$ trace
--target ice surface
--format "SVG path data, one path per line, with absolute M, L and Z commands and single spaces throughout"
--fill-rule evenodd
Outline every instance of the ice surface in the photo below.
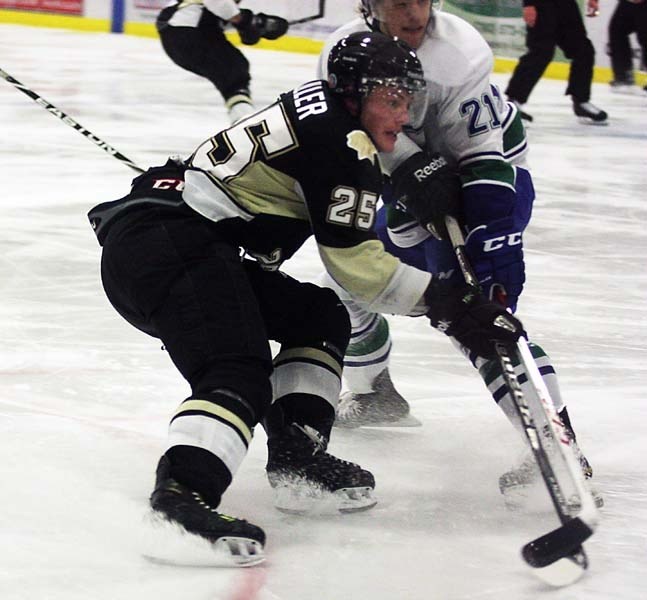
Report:
M 526 108 L 536 117 L 530 132 L 537 198 L 533 220 L 526 236 L 528 283 L 518 310 L 528 329 L 553 357 L 582 447 L 596 469 L 595 481 L 606 497 L 600 529 L 586 545 L 591 563 L 590 574 L 569 589 L 551 591 L 531 577 L 518 555 L 522 545 L 556 524 L 547 499 L 526 511 L 508 512 L 497 490 L 498 475 L 516 462 L 521 447 L 513 430 L 489 398 L 478 376 L 442 336 L 419 319 L 391 318 L 394 345 L 391 374 L 424 425 L 420 428 L 335 431 L 331 446 L 335 453 L 374 471 L 380 503 L 368 513 L 309 519 L 280 514 L 273 507 L 264 474 L 265 444 L 261 429 L 221 508 L 264 527 L 268 535 L 266 566 L 245 571 L 177 568 L 150 564 L 139 555 L 138 534 L 169 417 L 189 390 L 157 343 L 120 320 L 103 295 L 99 277 L 100 252 L 85 216 L 91 205 L 125 195 L 133 173 L 6 82 L 0 80 L 0 167 L 2 186 L 0 221 L 1 344 L 0 351 L 0 597 L 6 600 L 351 600 L 532 600 L 638 600 L 646 597 L 647 527 L 645 393 L 647 362 L 647 96 L 618 96 L 597 84 L 592 99 L 610 113 L 609 127 L 581 126 L 572 114 L 563 82 L 541 81 Z M 0 66 L 141 166 L 155 165 L 173 153 L 185 154 L 227 122 L 221 98 L 209 83 L 171 64 L 156 40 L 106 34 L 81 33 L 0 25 Z M 244 48 L 252 63 L 253 91 L 259 105 L 312 76 L 316 57 Z M 317 275 L 321 267 L 310 244 L 285 269 L 306 279 Z

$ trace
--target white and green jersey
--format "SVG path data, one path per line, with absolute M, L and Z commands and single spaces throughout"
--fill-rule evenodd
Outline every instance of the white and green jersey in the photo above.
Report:
M 469 23 L 451 14 L 433 11 L 426 35 L 417 53 L 422 64 L 426 81 L 426 106 L 412 120 L 399 137 L 394 152 L 380 157 L 385 170 L 390 173 L 407 158 L 422 149 L 442 154 L 450 163 L 458 167 L 462 180 L 468 228 L 482 223 L 484 203 L 491 210 L 493 219 L 508 211 L 514 199 L 515 164 L 523 164 L 526 151 L 525 132 L 515 107 L 506 102 L 497 88 L 489 82 L 493 64 L 493 54 L 483 37 Z M 337 41 L 350 33 L 369 29 L 364 20 L 359 18 L 336 30 L 326 41 L 319 62 L 319 77 L 327 77 L 327 56 Z M 469 223 L 472 206 L 475 214 L 473 223 Z

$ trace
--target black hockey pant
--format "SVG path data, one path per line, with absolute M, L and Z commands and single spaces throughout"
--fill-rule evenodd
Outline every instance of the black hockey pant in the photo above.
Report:
M 249 89 L 250 79 L 249 63 L 241 51 L 228 41 L 220 28 L 208 28 L 178 27 L 169 26 L 160 31 L 160 38 L 164 49 L 167 54 L 178 66 L 208 79 L 220 92 L 225 100 L 238 93 Z
M 588 38 L 580 10 L 575 0 L 557 0 L 537 4 L 537 20 L 535 26 L 527 29 L 526 44 L 529 51 L 521 57 L 506 90 L 507 96 L 521 103 L 526 102 L 532 90 L 553 58 L 556 46 L 560 48 L 571 62 L 567 89 L 565 93 L 572 96 L 573 100 L 586 103 L 590 97 L 595 52 L 592 43 Z
M 642 67 L 647 69 L 647 1 L 637 4 L 625 0 L 621 0 L 616 7 L 609 24 L 609 47 L 614 79 L 620 81 L 633 81 L 633 62 L 632 51 L 629 39 L 630 33 L 635 33 L 642 50 Z
M 105 241 L 102 259 L 102 281 L 109 300 L 120 314 L 135 327 L 161 340 L 177 368 L 189 383 L 194 395 L 220 388 L 232 390 L 254 408 L 254 416 L 239 414 L 251 428 L 263 418 L 271 402 L 272 393 L 269 378 L 272 371 L 272 362 L 269 340 L 276 340 L 284 348 L 327 345 L 338 349 L 340 364 L 350 336 L 350 324 L 347 313 L 333 291 L 308 283 L 300 282 L 280 272 L 264 272 L 255 261 L 240 260 L 237 247 L 224 240 L 217 226 L 186 207 L 184 211 L 172 208 L 148 208 L 126 215 L 112 226 Z

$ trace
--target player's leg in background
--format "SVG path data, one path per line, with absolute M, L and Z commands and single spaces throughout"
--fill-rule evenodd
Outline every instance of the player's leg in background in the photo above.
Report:
M 505 91 L 508 100 L 514 103 L 520 108 L 527 102 L 532 91 L 553 58 L 556 45 L 557 15 L 552 3 L 542 3 L 537 6 L 537 21 L 533 28 L 527 27 L 526 40 L 527 52 L 521 56 Z M 531 116 L 522 109 L 522 117 L 526 120 L 532 120 Z
M 320 279 L 321 284 L 334 290 L 342 300 L 350 316 L 351 328 L 350 342 L 344 358 L 344 379 L 347 389 L 340 397 L 335 426 L 353 428 L 364 426 L 417 426 L 421 423 L 410 414 L 410 405 L 396 388 L 391 378 L 389 366 L 392 343 L 388 321 L 383 315 L 369 311 L 366 307 L 352 297 L 325 273 Z M 386 232 L 386 209 L 382 206 L 377 215 L 375 230 L 388 251 L 402 260 L 421 269 L 425 268 L 424 250 L 419 246 L 408 248 L 397 247 Z
M 250 91 L 250 67 L 248 61 L 241 51 L 228 41 L 222 29 L 216 26 L 196 28 L 192 27 L 178 27 L 168 26 L 160 32 L 160 38 L 165 52 L 177 65 L 209 80 L 222 95 L 232 123 L 253 112 L 254 107 Z
M 501 365 L 498 360 L 485 360 L 462 349 L 477 369 L 493 398 L 525 441 L 525 435 L 509 390 L 504 378 Z M 555 407 L 572 439 L 572 446 L 586 477 L 591 477 L 592 469 L 576 442 L 570 418 L 562 398 L 557 377 L 551 359 L 541 347 L 531 342 L 529 346 L 543 380 L 554 402 Z M 531 174 L 526 169 L 517 169 L 516 188 L 515 218 L 523 230 L 529 219 L 535 195 Z M 503 493 L 517 486 L 526 486 L 538 479 L 538 472 L 532 456 L 527 456 L 518 467 L 504 474 L 500 479 L 500 487 Z M 530 383 L 520 370 L 517 374 L 523 391 L 527 394 L 531 393 Z M 523 256 L 519 258 L 523 270 Z
M 633 5 L 634 17 L 634 25 L 637 39 L 641 49 L 641 68 L 647 72 L 647 2 L 641 2 L 643 3 Z M 646 84 L 643 89 L 647 93 L 647 85 Z
M 608 31 L 609 49 L 611 64 L 613 73 L 613 79 L 610 85 L 614 91 L 620 91 L 630 89 L 634 84 L 634 79 L 631 49 L 629 37 L 632 30 L 631 22 L 631 18 L 627 9 L 630 5 L 625 2 L 618 2 L 614 12 L 609 23 Z
M 557 44 L 563 51 L 566 57 L 571 60 L 568 84 L 565 94 L 571 96 L 574 114 L 583 122 L 594 124 L 606 124 L 608 116 L 606 112 L 595 105 L 590 101 L 595 55 L 594 47 L 587 34 L 580 9 L 575 0 L 570 0 L 566 2 L 555 3 L 560 16 Z
M 571 441 L 571 447 L 581 467 L 585 478 L 590 479 L 593 474 L 592 467 L 579 446 L 568 410 L 563 400 L 555 370 L 551 360 L 541 346 L 530 342 L 529 347 L 542 377 Z M 503 375 L 501 366 L 497 360 L 486 361 L 480 358 L 471 357 L 494 400 L 525 441 L 525 435 Z M 524 456 L 514 468 L 502 474 L 499 480 L 500 491 L 513 504 L 524 500 L 527 488 L 539 481 L 539 471 L 530 450 L 526 450 Z M 515 365 L 522 391 L 526 394 L 532 393 L 531 385 L 522 371 Z M 593 490 L 597 506 L 602 506 L 603 498 L 597 491 Z

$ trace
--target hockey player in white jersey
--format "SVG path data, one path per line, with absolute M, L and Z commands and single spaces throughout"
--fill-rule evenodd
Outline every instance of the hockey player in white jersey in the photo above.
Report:
M 319 77 L 326 78 L 326 55 L 338 39 L 352 32 L 373 29 L 401 38 L 415 48 L 423 66 L 427 87 L 426 104 L 398 137 L 394 152 L 381 156 L 382 164 L 392 180 L 391 194 L 384 192 L 385 207 L 380 210 L 375 228 L 388 249 L 404 261 L 447 278 L 461 279 L 450 243 L 443 238 L 442 223 L 434 223 L 433 195 L 426 175 L 442 169 L 458 169 L 462 186 L 462 224 L 466 234 L 468 254 L 485 293 L 502 301 L 514 312 L 525 280 L 522 234 L 530 218 L 534 194 L 531 176 L 525 168 L 526 142 L 524 128 L 515 105 L 505 102 L 497 87 L 490 83 L 493 61 L 492 51 L 477 30 L 459 17 L 432 8 L 432 0 L 361 0 L 362 17 L 338 29 L 326 40 L 319 65 Z M 327 283 L 343 298 L 351 316 L 353 330 L 343 369 L 348 390 L 340 400 L 336 425 L 349 427 L 418 424 L 410 414 L 408 402 L 394 388 L 388 369 L 391 341 L 386 318 L 367 310 L 328 278 Z M 498 362 L 473 355 L 469 355 L 495 400 L 516 425 L 516 420 Z M 564 422 L 574 440 L 570 420 L 560 394 L 554 369 L 543 349 L 531 343 L 532 352 Z M 502 490 L 529 483 L 536 475 L 532 463 L 503 475 L 500 482 Z M 573 443 L 586 476 L 592 475 L 589 463 Z M 408 211 L 402 211 L 402 197 L 408 197 Z M 418 222 L 432 226 L 435 236 Z

